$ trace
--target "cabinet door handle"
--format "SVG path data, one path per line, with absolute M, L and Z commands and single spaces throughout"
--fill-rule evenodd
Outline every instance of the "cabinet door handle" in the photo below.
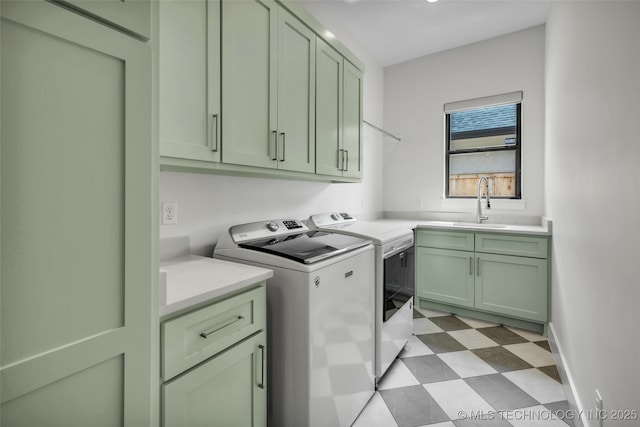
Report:
M 469 257 L 469 274 L 472 275 L 473 275 L 473 257 Z
M 260 381 L 257 385 L 259 388 L 264 389 L 264 385 L 265 357 L 265 346 L 259 343 L 258 348 L 261 352 L 260 365 Z
M 215 123 L 213 135 L 213 139 L 214 143 L 211 148 L 212 152 L 217 152 L 218 150 L 218 114 L 212 114 L 212 122 L 214 122 Z
M 272 138 L 270 142 L 269 143 L 269 150 L 271 153 L 270 158 L 271 156 L 271 160 L 276 161 L 277 159 L 277 130 L 273 130 L 272 133 Z M 273 146 L 273 150 L 271 150 L 272 145 Z
M 338 150 L 337 163 L 337 167 L 339 171 L 343 171 L 343 165 L 342 167 L 344 160 L 344 154 L 342 149 L 340 149 Z
M 480 259 L 481 258 L 477 257 L 477 265 L 476 272 L 477 276 L 480 276 Z
M 210 335 L 221 330 L 230 326 L 238 322 L 243 319 L 243 316 L 238 316 L 234 319 L 231 319 L 215 329 L 208 332 L 204 332 L 200 333 L 200 336 L 205 339 Z
M 285 134 L 286 133 L 282 132 L 280 134 L 282 142 L 282 146 L 281 157 L 280 161 L 284 162 L 285 160 Z
M 349 154 L 348 150 L 344 150 L 344 152 L 346 156 L 346 165 L 344 171 L 348 171 L 349 169 Z

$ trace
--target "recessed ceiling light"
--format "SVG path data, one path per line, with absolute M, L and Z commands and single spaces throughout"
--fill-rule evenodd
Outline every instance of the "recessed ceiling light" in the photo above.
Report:
M 434 3 L 438 1 L 439 0 L 425 0 L 429 3 Z
M 331 32 L 327 30 L 325 32 L 324 30 L 324 35 L 326 38 L 331 40 L 336 38 L 334 34 Z

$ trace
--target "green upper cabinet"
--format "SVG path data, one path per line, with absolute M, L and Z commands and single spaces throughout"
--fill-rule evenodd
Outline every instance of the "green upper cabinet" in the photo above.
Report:
M 315 128 L 316 36 L 308 27 L 284 9 L 278 9 L 278 143 L 277 148 L 278 168 L 288 170 L 313 173 L 315 169 Z
M 319 38 L 317 42 L 316 109 L 316 173 L 320 174 L 358 178 L 362 177 L 362 72 L 354 66 L 334 49 Z
M 270 168 L 276 168 L 277 156 L 276 150 L 277 136 L 277 6 L 275 2 L 270 0 L 248 0 L 246 1 L 223 1 L 222 10 L 222 72 L 224 80 L 222 91 L 223 130 L 222 135 L 224 143 L 223 162 L 229 163 Z
M 1 111 L 0 310 L 0 424 L 4 426 L 150 426 L 152 405 L 151 385 L 157 350 L 151 348 L 157 324 L 157 299 L 153 298 L 153 279 L 158 270 L 152 247 L 157 246 L 156 154 L 151 137 L 152 67 L 149 45 L 106 26 L 45 1 L 4 1 L 0 3 Z
M 343 77 L 344 59 L 338 52 L 319 38 L 317 42 L 316 77 L 316 173 L 328 175 L 342 176 L 342 159 L 340 155 L 342 151 L 343 107 Z
M 216 162 L 220 161 L 221 144 L 220 63 L 221 58 L 220 33 L 220 0 L 198 0 L 190 1 L 168 0 L 159 2 L 159 127 L 160 155 L 166 157 Z
M 270 0 L 166 0 L 158 3 L 159 136 L 162 170 L 192 170 L 325 181 L 357 182 L 362 176 L 362 118 L 363 64 L 339 42 L 322 40 L 324 30 L 314 18 L 297 5 Z
M 343 175 L 347 177 L 358 178 L 362 177 L 362 152 L 363 148 L 362 141 L 362 106 L 363 76 L 362 72 L 349 62 L 345 60 L 344 67 L 344 90 L 343 113 L 343 147 L 345 160 L 343 162 Z
M 83 11 L 89 15 L 105 21 L 114 27 L 122 29 L 146 40 L 150 39 L 150 26 L 151 22 L 150 7 L 151 0 L 104 0 L 100 1 L 92 0 L 53 0 L 62 4 L 68 4 Z
M 304 24 L 273 1 L 265 0 L 249 0 L 245 1 L 223 1 L 222 14 L 222 70 L 224 82 L 222 91 L 223 143 L 222 161 L 226 163 L 303 172 L 313 172 L 315 167 L 315 137 L 314 133 L 315 103 L 315 35 Z

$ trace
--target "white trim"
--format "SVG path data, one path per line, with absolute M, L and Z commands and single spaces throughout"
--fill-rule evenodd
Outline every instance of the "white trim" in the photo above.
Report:
M 574 380 L 568 365 L 561 345 L 557 338 L 552 321 L 548 323 L 548 338 L 556 364 L 558 368 L 567 399 L 571 409 L 573 409 L 577 414 L 584 415 L 584 407 L 581 402 L 578 394 L 576 390 Z M 576 427 L 590 427 L 589 423 L 580 418 L 573 420 Z
M 483 212 L 490 215 L 491 210 L 525 211 L 526 207 L 526 199 L 503 199 L 491 198 L 491 209 L 486 212 L 486 200 L 483 196 L 482 203 Z M 441 200 L 441 206 L 444 210 L 467 211 L 475 212 L 477 208 L 477 197 L 469 198 L 447 198 L 443 197 Z
M 506 104 L 522 103 L 523 97 L 523 91 L 517 91 L 509 93 L 461 101 L 453 102 L 444 104 L 444 113 L 447 114 L 453 112 L 466 110 L 483 107 L 487 107 Z

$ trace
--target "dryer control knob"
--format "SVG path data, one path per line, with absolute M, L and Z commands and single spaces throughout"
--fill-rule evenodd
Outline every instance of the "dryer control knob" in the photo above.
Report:
M 272 221 L 268 223 L 266 225 L 269 230 L 273 232 L 277 231 L 279 229 L 279 225 L 276 222 Z
M 340 219 L 340 217 L 337 213 L 333 213 L 330 215 L 331 219 L 332 219 L 336 221 Z

